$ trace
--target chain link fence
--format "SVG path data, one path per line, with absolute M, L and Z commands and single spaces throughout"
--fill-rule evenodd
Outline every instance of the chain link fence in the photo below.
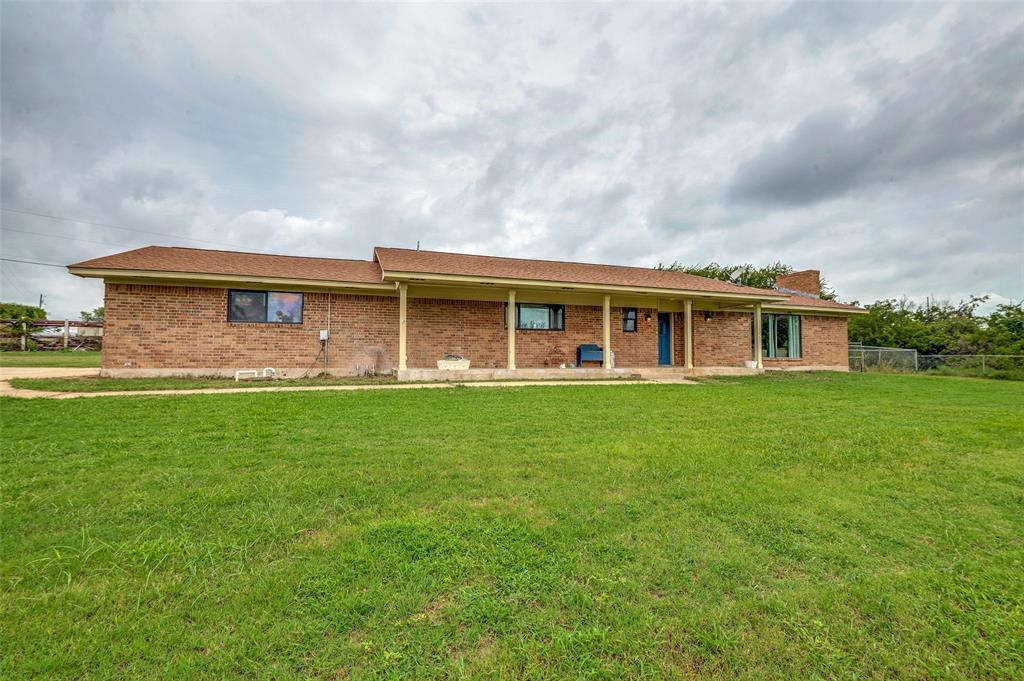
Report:
M 916 350 L 911 349 L 870 346 L 854 343 L 850 343 L 849 348 L 849 363 L 851 371 L 918 371 L 918 354 Z
M 965 376 L 1024 377 L 1024 355 L 923 355 L 912 349 L 869 346 L 856 343 L 849 343 L 849 364 L 851 371 L 910 372 L 925 372 Z
M 1024 378 L 1024 355 L 918 355 L 919 370 L 943 374 L 967 376 L 1019 377 Z

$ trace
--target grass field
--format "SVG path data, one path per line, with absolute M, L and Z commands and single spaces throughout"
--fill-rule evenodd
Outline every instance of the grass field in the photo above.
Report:
M 1019 383 L 915 376 L 790 374 L 687 385 L 590 386 L 116 398 L 60 401 L 8 399 L 2 402 L 2 602 L 0 676 L 203 678 L 217 677 L 444 678 L 453 676 L 547 678 L 1022 678 L 1024 664 L 1024 391 Z
M 232 378 L 194 377 L 116 378 L 93 377 L 45 378 L 15 378 L 8 380 L 12 387 L 22 389 L 55 392 L 74 392 L 95 393 L 121 391 L 183 390 L 202 389 L 255 388 L 306 386 L 360 385 L 394 384 L 398 382 L 392 373 L 368 376 L 334 376 L 282 379 L 274 381 L 247 381 L 237 382 Z M 615 378 L 593 377 L 573 378 L 574 382 L 593 381 L 624 380 L 637 381 L 635 377 L 624 376 Z M 485 381 L 478 380 L 469 382 L 486 382 L 490 383 L 511 382 L 516 379 L 497 379 Z M 533 382 L 552 382 L 558 379 L 537 379 Z
M 0 353 L 0 367 L 56 367 L 85 368 L 100 367 L 101 359 L 101 351 L 48 351 L 14 352 L 5 351 Z
M 187 377 L 121 378 L 86 377 L 52 378 L 16 378 L 9 381 L 13 387 L 23 389 L 59 392 L 106 392 L 130 390 L 146 391 L 153 390 L 215 389 L 256 387 L 263 388 L 267 387 L 333 385 L 362 385 L 396 383 L 396 378 L 392 375 L 358 377 L 320 377 L 285 379 L 274 381 L 247 381 L 237 382 L 233 378 Z

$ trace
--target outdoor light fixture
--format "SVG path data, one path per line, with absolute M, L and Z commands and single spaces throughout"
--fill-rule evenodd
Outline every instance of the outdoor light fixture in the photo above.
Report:
M 650 322 L 652 317 L 650 313 L 648 312 L 649 313 L 645 313 L 644 320 Z
M 708 321 L 714 317 L 714 312 L 710 311 L 705 311 L 704 314 L 704 321 Z

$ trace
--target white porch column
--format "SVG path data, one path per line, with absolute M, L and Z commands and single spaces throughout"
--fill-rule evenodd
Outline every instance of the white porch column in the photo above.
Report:
M 692 301 L 688 299 L 684 301 L 684 367 L 687 369 L 693 369 L 693 331 L 692 308 Z
M 408 283 L 399 283 L 399 347 L 398 351 L 399 357 L 399 370 L 407 370 L 407 293 Z
M 757 369 L 763 369 L 762 348 L 762 307 L 760 302 L 754 303 L 754 319 L 753 332 L 754 358 Z
M 515 348 L 517 319 L 516 310 L 516 290 L 510 289 L 508 293 L 508 301 L 507 316 L 506 320 L 508 337 L 507 342 L 508 349 L 507 368 L 511 370 L 516 370 L 516 346 Z
M 605 294 L 603 300 L 603 368 L 607 369 L 611 368 L 611 350 L 610 345 L 611 341 L 610 312 L 610 295 Z

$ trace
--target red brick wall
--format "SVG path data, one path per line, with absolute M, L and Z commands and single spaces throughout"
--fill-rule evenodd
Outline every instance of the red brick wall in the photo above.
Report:
M 817 270 L 806 270 L 784 275 L 779 275 L 776 279 L 776 287 L 809 293 L 816 295 L 820 294 L 821 288 L 820 272 Z
M 719 366 L 728 367 L 739 367 L 752 358 L 751 314 L 739 312 L 714 312 L 710 319 L 705 320 L 703 311 L 693 311 L 694 366 L 699 367 Z
M 269 366 L 281 368 L 323 367 L 319 358 L 319 330 L 327 327 L 327 293 L 305 292 L 302 325 L 231 323 L 227 322 L 227 289 L 107 283 L 106 287 L 103 367 L 109 369 L 206 369 L 231 370 Z M 434 367 L 446 351 L 468 356 L 475 368 L 505 368 L 507 360 L 507 331 L 504 325 L 504 303 L 498 302 L 420 299 L 408 299 L 408 365 L 412 368 Z M 385 372 L 397 367 L 398 297 L 332 294 L 329 368 L 340 372 L 371 368 Z M 565 331 L 517 330 L 517 365 L 524 368 L 554 366 L 575 361 L 576 346 L 583 343 L 602 343 L 600 306 L 565 306 Z M 612 308 L 612 343 L 618 366 L 657 366 L 656 310 L 638 310 L 637 333 L 622 332 L 621 308 Z
M 844 317 L 801 315 L 801 359 L 764 359 L 765 367 L 836 366 L 848 366 L 848 350 L 847 319 Z
M 135 368 L 150 369 L 194 368 L 213 369 L 235 369 L 271 366 L 277 368 L 305 368 L 314 362 L 320 349 L 319 330 L 327 327 L 327 292 L 306 292 L 304 296 L 303 324 L 282 324 L 232 323 L 227 322 L 227 289 L 109 283 L 106 287 L 103 367 L 109 369 Z M 375 365 L 378 371 L 388 371 L 397 362 L 397 297 L 332 294 L 329 366 L 334 369 L 350 371 Z M 321 356 L 314 368 L 323 367 Z
M 409 368 L 436 368 L 436 361 L 446 353 L 460 354 L 470 360 L 472 368 L 503 368 L 507 366 L 507 332 L 503 325 L 504 302 L 425 299 L 409 298 L 407 305 L 407 363 Z M 398 333 L 396 323 L 394 334 Z
M 398 366 L 398 334 L 399 302 L 396 296 L 370 296 L 331 294 L 331 337 L 329 349 L 329 366 L 337 370 L 372 369 L 380 373 L 387 373 Z M 325 297 L 325 294 L 308 293 L 307 302 L 310 296 Z
M 673 355 L 674 365 L 679 366 L 684 366 L 685 358 L 685 333 L 684 324 L 685 314 L 681 312 L 676 312 L 672 314 L 672 323 L 674 328 L 673 345 Z
M 658 310 L 654 308 L 637 308 L 637 332 L 622 332 L 622 308 L 611 307 L 611 334 L 616 366 L 623 367 L 649 367 L 658 365 L 658 335 L 657 320 Z M 600 325 L 601 308 L 588 308 L 596 310 Z M 650 321 L 645 319 L 645 315 L 650 315 Z M 598 345 L 602 344 L 599 338 Z
M 602 321 L 604 312 L 601 307 L 566 305 L 565 310 L 565 331 L 516 330 L 517 366 L 525 368 L 532 367 L 557 367 L 564 363 L 574 363 L 576 359 L 576 348 L 582 344 L 592 344 L 603 345 Z M 611 307 L 611 347 L 615 354 L 615 364 L 619 367 L 658 366 L 657 342 L 657 309 L 638 309 L 637 332 L 622 332 L 622 307 Z M 652 318 L 649 322 L 644 319 L 645 313 L 650 313 Z
M 695 367 L 722 366 L 739 367 L 752 358 L 751 331 L 750 327 L 752 314 L 746 313 L 714 312 L 712 318 L 705 322 L 704 311 L 696 310 L 692 312 L 694 347 L 693 361 Z M 674 340 L 675 362 L 676 366 L 684 366 L 685 350 L 684 312 L 674 313 L 675 335 Z
M 106 287 L 103 368 L 175 369 L 304 368 L 313 363 L 320 349 L 318 330 L 327 327 L 327 293 L 305 292 L 303 324 L 294 325 L 227 323 L 227 289 L 108 283 Z M 507 359 L 507 331 L 503 323 L 504 303 L 498 302 L 419 299 L 410 298 L 408 312 L 408 351 L 410 368 L 434 367 L 446 351 L 464 355 L 478 368 L 505 368 Z M 384 373 L 397 366 L 398 297 L 332 294 L 329 367 L 341 373 L 371 368 Z M 598 306 L 565 306 L 565 331 L 517 330 L 517 366 L 524 368 L 555 367 L 575 361 L 576 346 L 586 343 L 602 344 L 602 310 Z M 740 366 L 751 357 L 750 313 L 716 313 L 706 322 L 702 311 L 693 312 L 695 366 Z M 803 356 L 800 360 L 764 360 L 767 366 L 838 366 L 847 364 L 847 329 L 846 318 L 804 315 L 802 320 Z M 622 307 L 612 308 L 612 345 L 619 368 L 657 366 L 657 309 L 638 309 L 637 333 L 622 332 Z M 675 364 L 682 365 L 684 355 L 683 315 L 675 312 Z M 322 367 L 321 357 L 313 368 Z
M 408 362 L 409 368 L 433 368 L 446 351 L 461 355 L 471 360 L 471 368 L 503 368 L 507 366 L 507 329 L 504 324 L 504 302 L 421 299 L 409 298 L 407 314 Z M 595 306 L 578 306 L 566 305 L 565 310 L 565 329 L 561 331 L 516 330 L 516 365 L 521 368 L 557 367 L 576 361 L 576 347 L 586 343 L 602 344 L 602 308 Z M 611 311 L 612 321 L 612 348 L 616 354 L 616 365 L 624 367 L 657 366 L 657 310 L 638 309 L 637 332 L 622 332 L 622 308 L 613 307 Z M 643 319 L 646 312 L 651 314 L 651 321 Z

